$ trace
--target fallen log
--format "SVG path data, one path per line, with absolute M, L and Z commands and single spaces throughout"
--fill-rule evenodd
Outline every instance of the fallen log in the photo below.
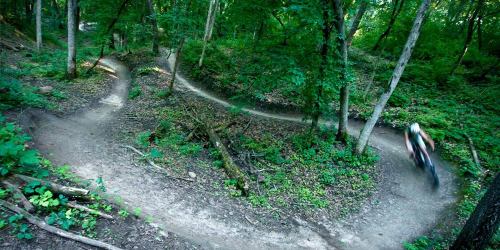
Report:
M 217 134 L 213 128 L 207 126 L 205 129 L 210 141 L 219 152 L 221 154 L 223 162 L 223 166 L 225 170 L 227 175 L 231 178 L 237 180 L 237 187 L 242 191 L 245 196 L 249 194 L 249 182 L 246 176 L 242 173 L 240 169 L 234 162 L 228 151 Z
M 14 176 L 19 179 L 27 183 L 36 181 L 41 183 L 41 184 L 46 186 L 51 190 L 57 193 L 63 194 L 72 197 L 77 197 L 86 196 L 88 195 L 90 191 L 86 189 L 84 189 L 73 187 L 65 186 L 52 182 L 35 178 L 32 177 L 19 174 L 15 174 Z
M 22 215 L 29 222 L 34 225 L 46 231 L 57 235 L 65 238 L 80 242 L 88 245 L 111 250 L 119 250 L 122 249 L 104 242 L 92 239 L 79 235 L 69 232 L 47 224 L 46 222 L 36 217 L 24 210 L 4 200 L 0 200 L 0 205 L 14 212 Z
M 10 182 L 6 180 L 2 180 L 2 184 L 13 192 L 19 199 L 25 209 L 29 212 L 33 212 L 35 208 L 29 201 L 22 192 L 19 188 L 19 187 Z
M 69 207 L 82 210 L 83 211 L 89 212 L 89 213 L 97 215 L 103 218 L 110 219 L 114 219 L 111 215 L 104 213 L 94 209 L 89 208 L 85 206 L 78 204 L 74 202 L 68 202 L 67 205 Z

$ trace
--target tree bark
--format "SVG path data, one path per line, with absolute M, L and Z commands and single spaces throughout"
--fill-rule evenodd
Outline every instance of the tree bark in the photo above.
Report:
M 382 42 L 390 33 L 394 25 L 397 18 L 401 11 L 404 4 L 405 0 L 395 0 L 392 13 L 387 27 L 386 29 L 379 38 L 376 43 L 372 50 L 375 51 L 379 49 Z
M 153 30 L 153 45 L 152 50 L 155 55 L 159 54 L 159 34 L 156 16 L 156 11 L 154 10 L 154 6 L 152 2 L 152 0 L 147 0 L 147 3 L 151 20 L 151 22 Z
M 203 60 L 205 55 L 206 47 L 208 43 L 208 42 L 211 38 L 213 27 L 214 26 L 218 3 L 218 0 L 211 0 L 209 6 L 205 28 L 205 32 L 204 37 L 202 52 L 199 61 L 199 65 L 197 66 L 201 67 L 203 64 Z
M 500 175 L 498 172 L 488 190 L 479 202 L 474 211 L 467 221 L 461 232 L 450 249 L 452 250 L 481 249 L 485 248 L 497 230 L 500 223 Z
M 454 74 L 456 70 L 460 65 L 472 41 L 473 37 L 475 22 L 479 12 L 481 9 L 484 2 L 484 0 L 479 0 L 471 16 L 468 21 L 468 25 L 467 32 L 463 47 L 456 62 L 452 68 L 450 75 L 454 75 Z
M 40 51 L 42 46 L 42 33 L 41 14 L 41 4 L 42 0 L 37 0 L 36 3 L 36 46 L 38 51 Z
M 314 100 L 312 110 L 312 118 L 311 129 L 316 129 L 317 127 L 320 115 L 321 115 L 322 109 L 321 105 L 323 96 L 323 87 L 324 81 L 326 77 L 326 73 L 328 65 L 328 54 L 329 44 L 331 33 L 328 0 L 322 0 L 323 16 L 323 20 L 322 33 L 323 39 L 320 52 L 321 58 L 321 62 L 319 70 L 319 79 L 316 88 L 315 96 L 313 96 Z
M 340 80 L 341 84 L 340 95 L 340 100 L 339 121 L 337 134 L 336 139 L 344 143 L 347 141 L 348 133 L 347 126 L 348 128 L 348 116 L 349 94 L 349 90 L 350 86 L 348 76 L 348 67 L 347 44 L 345 36 L 344 16 L 343 11 L 342 0 L 333 0 L 334 20 L 335 18 L 334 26 L 336 30 L 337 34 L 337 50 L 335 54 L 337 57 L 337 61 L 341 69 L 340 72 Z
M 389 82 L 389 89 L 384 92 L 375 106 L 372 114 L 361 131 L 356 149 L 357 154 L 361 154 L 364 150 L 367 144 L 372 131 L 387 102 L 397 85 L 411 56 L 413 49 L 420 34 L 420 29 L 422 25 L 426 11 L 429 7 L 431 0 L 423 0 L 420 6 L 407 41 Z
M 359 27 L 360 21 L 361 23 L 362 18 L 368 7 L 368 1 L 366 0 L 362 0 L 362 1 L 359 6 L 358 10 L 355 16 L 348 34 L 346 40 L 347 46 L 351 46 L 353 38 Z
M 68 48 L 67 71 L 67 77 L 70 79 L 74 79 L 77 75 L 76 63 L 76 59 L 75 30 L 75 16 L 76 0 L 68 0 L 68 19 L 67 23 L 68 37 Z
M 179 66 L 182 54 L 182 50 L 185 40 L 185 38 L 182 38 L 180 42 L 176 52 L 176 56 L 174 65 L 174 69 L 172 71 L 172 77 L 170 81 L 169 88 L 169 94 L 173 93 L 173 89 L 175 81 L 178 68 L 178 66 Z
M 220 153 L 223 161 L 223 166 L 227 175 L 231 178 L 237 180 L 237 186 L 242 192 L 245 196 L 249 194 L 249 182 L 246 176 L 242 173 L 240 169 L 234 162 L 232 158 L 226 148 L 217 134 L 209 125 L 206 125 L 205 129 L 210 141 L 213 145 Z
M 73 187 L 65 186 L 52 182 L 35 178 L 28 176 L 17 174 L 13 175 L 19 179 L 27 183 L 34 182 L 38 182 L 45 186 L 46 186 L 51 190 L 57 193 L 63 194 L 70 197 L 82 197 L 86 196 L 91 192 L 89 191 L 90 190 Z

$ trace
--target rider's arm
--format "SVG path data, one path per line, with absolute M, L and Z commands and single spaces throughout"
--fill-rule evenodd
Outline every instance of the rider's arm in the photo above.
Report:
M 434 144 L 434 142 L 429 135 L 422 130 L 421 129 L 420 134 L 422 137 L 424 139 L 429 143 L 433 151 L 435 149 Z
M 412 154 L 414 153 L 413 150 L 413 149 L 409 140 L 408 133 L 406 130 L 404 133 L 405 143 L 407 148 L 411 155 Z

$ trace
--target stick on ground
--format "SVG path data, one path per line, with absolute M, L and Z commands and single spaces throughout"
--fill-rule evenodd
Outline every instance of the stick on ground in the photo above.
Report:
M 111 215 L 104 213 L 94 209 L 89 208 L 85 206 L 78 204 L 74 202 L 68 202 L 67 205 L 69 207 L 82 210 L 88 212 L 92 214 L 94 214 L 107 219 L 114 219 Z
M 122 249 L 101 241 L 95 240 L 63 230 L 53 226 L 48 225 L 48 224 L 39 218 L 36 217 L 24 210 L 4 200 L 0 200 L 0 205 L 16 213 L 23 215 L 25 219 L 29 221 L 30 223 L 35 225 L 41 229 L 65 238 L 74 240 L 88 245 L 111 250 L 119 250 Z
M 18 197 L 23 205 L 24 208 L 29 212 L 33 212 L 35 208 L 34 207 L 25 196 L 19 188 L 19 187 L 10 182 L 6 180 L 4 180 L 3 179 L 2 184 L 9 189 L 11 189 L 14 194 Z
M 90 191 L 89 190 L 73 187 L 65 186 L 52 182 L 35 178 L 28 176 L 17 174 L 13 175 L 27 183 L 37 181 L 41 183 L 43 185 L 45 185 L 54 192 L 64 194 L 68 196 L 86 196 L 88 195 Z

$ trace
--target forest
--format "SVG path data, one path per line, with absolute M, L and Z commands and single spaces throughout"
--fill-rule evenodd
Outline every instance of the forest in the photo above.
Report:
M 500 249 L 500 77 L 500 1 L 490 0 L 47 0 L 0 0 L 0 247 L 8 249 L 409 249 Z

